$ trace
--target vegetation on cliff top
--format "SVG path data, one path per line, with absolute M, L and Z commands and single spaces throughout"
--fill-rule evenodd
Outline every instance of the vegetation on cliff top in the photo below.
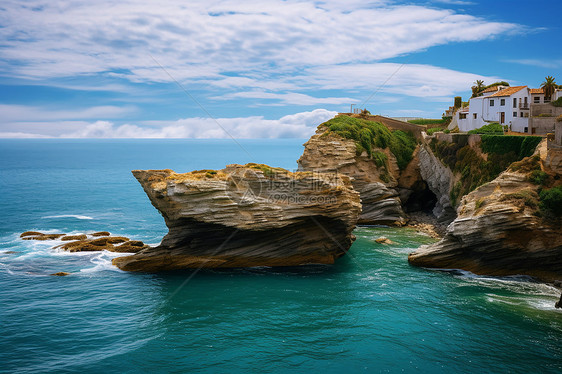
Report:
M 502 135 L 504 134 L 504 130 L 502 126 L 498 123 L 490 123 L 492 124 L 485 125 L 477 129 L 471 130 L 467 132 L 470 134 L 479 134 L 498 135 Z
M 354 140 L 357 148 L 357 156 L 366 151 L 370 158 L 374 159 L 377 166 L 383 162 L 381 152 L 377 152 L 372 148 L 389 149 L 396 158 L 398 165 L 401 170 L 405 169 L 408 164 L 412 159 L 414 151 L 417 145 L 417 141 L 411 133 L 398 130 L 391 131 L 386 126 L 381 123 L 342 115 L 334 118 L 324 123 L 328 130 L 326 133 L 333 132 L 345 138 Z M 386 167 L 386 160 L 384 160 L 385 165 Z
M 487 160 L 480 156 L 473 148 L 456 143 L 441 142 L 434 139 L 430 142 L 430 147 L 436 156 L 455 173 L 460 174 L 460 180 L 453 187 L 450 194 L 451 204 L 456 205 L 461 197 L 469 193 L 481 185 L 491 181 L 496 178 L 512 164 L 524 158 L 532 155 L 536 147 L 542 138 L 538 137 L 512 136 L 500 136 L 482 135 L 481 147 L 483 152 L 487 153 Z

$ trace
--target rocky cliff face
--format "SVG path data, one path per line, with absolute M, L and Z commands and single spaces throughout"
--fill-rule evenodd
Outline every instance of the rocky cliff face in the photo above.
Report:
M 377 149 L 386 155 L 388 160 L 388 168 L 378 167 L 373 159 L 369 158 L 365 152 L 361 155 L 356 155 L 356 146 L 354 140 L 344 138 L 334 133 L 327 134 L 325 127 L 319 126 L 317 132 L 305 144 L 304 154 L 298 160 L 299 170 L 307 171 L 328 172 L 349 176 L 354 189 L 360 193 L 362 206 L 362 211 L 358 223 L 367 224 L 382 224 L 403 223 L 405 215 L 400 200 L 399 193 L 396 189 L 400 173 L 394 156 L 389 150 Z
M 458 210 L 459 216 L 449 225 L 445 237 L 439 242 L 433 245 L 421 247 L 409 256 L 410 264 L 431 268 L 452 268 L 468 270 L 478 274 L 503 275 L 526 274 L 547 281 L 562 279 L 562 230 L 559 220 L 547 220 L 539 214 L 538 186 L 529 182 L 529 175 L 523 168 L 518 171 L 508 170 L 493 181 L 483 185 L 463 198 Z M 551 170 L 547 170 L 556 182 L 556 174 Z
M 348 250 L 354 239 L 352 233 L 361 209 L 359 194 L 353 190 L 349 178 L 344 175 L 306 172 L 290 173 L 282 169 L 274 169 L 264 165 L 249 164 L 245 166 L 231 165 L 220 171 L 207 170 L 178 174 L 170 170 L 137 170 L 133 172 L 153 204 L 163 215 L 169 232 L 158 247 L 143 250 L 135 255 L 113 259 L 113 263 L 123 270 L 152 272 L 156 271 L 206 267 L 290 266 L 308 264 L 331 264 Z
M 419 165 L 421 177 L 427 183 L 428 187 L 437 197 L 437 202 L 433 210 L 433 213 L 439 221 L 445 222 L 449 222 L 456 217 L 455 210 L 450 201 L 450 192 L 455 182 L 455 177 L 452 171 L 441 162 L 432 152 L 427 145 L 422 145 L 419 151 Z

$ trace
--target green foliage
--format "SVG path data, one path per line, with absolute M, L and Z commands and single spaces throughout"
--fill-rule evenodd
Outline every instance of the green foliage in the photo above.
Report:
M 539 116 L 537 117 L 552 117 L 554 116 L 550 113 L 542 113 L 537 115 Z
M 354 140 L 356 143 L 356 151 L 359 156 L 365 150 L 370 158 L 379 157 L 380 163 L 380 156 L 376 156 L 373 147 L 384 149 L 389 148 L 396 158 L 399 167 L 402 171 L 412 159 L 413 152 L 417 146 L 417 142 L 413 134 L 404 132 L 399 130 L 391 131 L 381 123 L 347 116 L 338 116 L 324 123 L 329 132 L 335 133 L 345 138 Z
M 434 127 L 436 128 L 431 128 L 426 130 L 426 133 L 429 135 L 433 135 L 435 132 L 444 131 L 444 129 L 440 127 Z
M 386 154 L 380 151 L 377 151 L 373 152 L 373 157 L 372 157 L 376 165 L 380 168 L 382 167 L 387 168 L 387 164 L 388 158 Z
M 444 117 L 441 119 L 422 119 L 408 120 L 408 122 L 413 124 L 420 125 L 436 125 L 434 124 L 442 125 L 446 124 L 451 119 L 448 119 L 452 117 Z
M 541 88 L 543 89 L 545 96 L 545 98 L 550 98 L 555 91 L 555 90 L 558 86 L 555 81 L 555 78 L 551 76 L 547 76 L 546 78 L 545 76 L 545 81 L 541 84 Z
M 561 97 L 556 100 L 553 101 L 552 100 L 550 104 L 556 107 L 562 107 L 562 97 Z
M 510 153 L 513 153 L 519 157 L 516 161 L 523 159 L 522 158 L 531 156 L 542 139 L 541 137 L 525 136 L 508 136 L 486 135 L 481 136 L 482 141 L 481 145 L 482 149 L 485 153 L 492 154 L 506 155 Z
M 484 134 L 499 135 L 503 135 L 503 127 L 498 123 L 490 123 L 492 124 L 485 125 L 480 128 L 472 130 L 471 130 L 467 133 L 471 134 Z
M 562 115 L 560 115 L 556 118 L 556 122 L 562 122 Z
M 445 128 L 444 133 L 448 134 L 451 133 L 451 130 L 447 129 L 446 130 Z
M 548 174 L 541 170 L 535 170 L 533 171 L 532 171 L 529 177 L 529 181 L 534 184 L 539 185 L 543 185 L 547 182 L 549 177 Z
M 457 108 L 461 108 L 462 106 L 462 97 L 458 96 L 454 98 L 454 107 Z
M 541 138 L 532 137 L 516 137 L 494 136 L 482 135 L 482 143 L 484 146 L 484 138 L 488 137 L 486 150 L 482 147 L 484 152 L 488 153 L 488 158 L 486 161 L 480 156 L 468 145 L 462 146 L 457 143 L 440 142 L 433 138 L 430 143 L 430 147 L 435 155 L 456 174 L 460 175 L 460 179 L 451 190 L 450 197 L 452 205 L 456 205 L 461 197 L 467 194 L 483 184 L 493 180 L 502 172 L 506 170 L 511 164 L 526 156 L 521 156 L 521 153 L 529 153 L 528 148 L 539 143 L 528 142 L 524 144 L 526 149 L 522 150 L 525 138 L 536 139 L 541 140 Z M 519 142 L 515 142 L 517 146 L 511 149 L 511 142 L 506 145 L 500 142 L 496 143 L 496 139 L 502 139 L 504 138 L 524 138 Z M 534 151 L 533 147 L 530 154 Z
M 541 191 L 539 195 L 540 197 L 540 206 L 541 210 L 551 213 L 558 217 L 562 216 L 562 186 L 558 186 L 550 189 L 546 189 Z

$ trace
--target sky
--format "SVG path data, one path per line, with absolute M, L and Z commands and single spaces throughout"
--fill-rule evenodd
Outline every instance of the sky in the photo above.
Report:
M 439 118 L 457 95 L 467 100 L 474 81 L 481 78 L 487 84 L 503 79 L 513 85 L 539 86 L 547 75 L 555 76 L 562 84 L 562 35 L 560 23 L 562 4 L 559 0 L 429 0 L 425 1 L 361 0 L 333 0 L 315 1 L 293 0 L 239 0 L 79 1 L 3 0 L 0 4 L 0 137 L 5 138 L 306 138 L 313 134 L 317 125 L 350 108 L 351 103 L 374 114 L 398 117 Z

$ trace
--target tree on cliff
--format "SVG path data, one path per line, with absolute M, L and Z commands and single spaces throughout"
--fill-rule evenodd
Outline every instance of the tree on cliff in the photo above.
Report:
M 474 82 L 475 85 L 471 87 L 472 89 L 472 93 L 473 93 L 472 97 L 477 97 L 480 92 L 485 89 L 484 82 L 483 80 L 476 80 L 478 81 Z
M 550 99 L 554 93 L 556 88 L 558 87 L 555 81 L 555 78 L 551 76 L 547 76 L 546 78 L 545 76 L 545 81 L 540 85 L 543 90 L 546 98 Z

